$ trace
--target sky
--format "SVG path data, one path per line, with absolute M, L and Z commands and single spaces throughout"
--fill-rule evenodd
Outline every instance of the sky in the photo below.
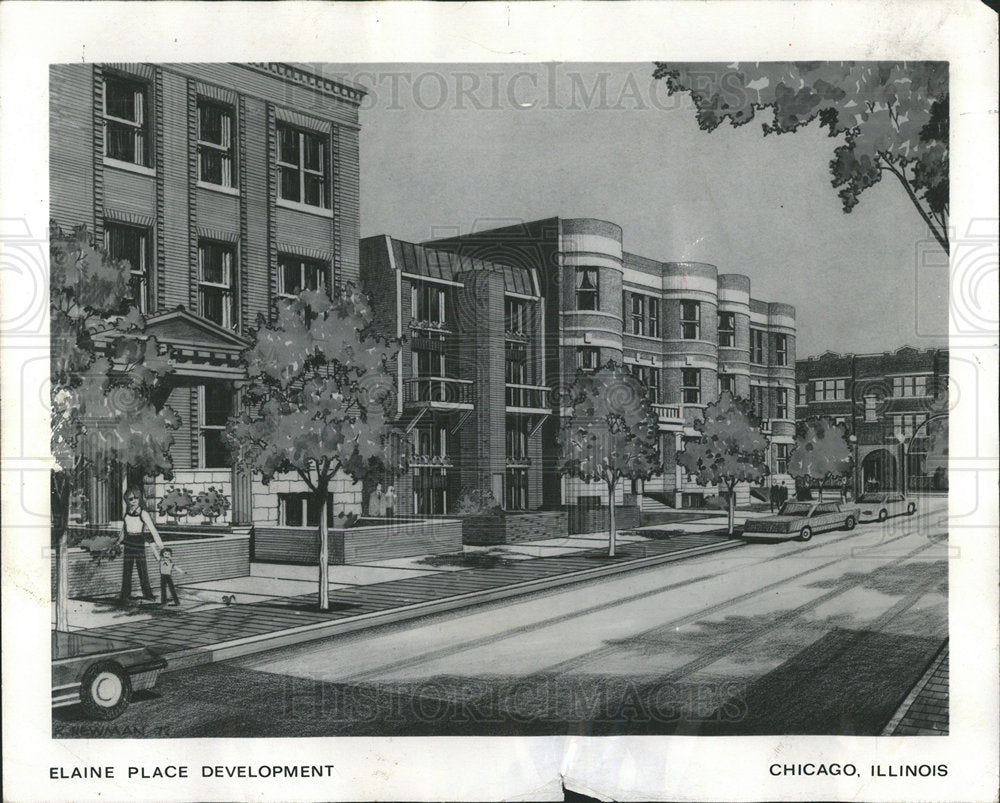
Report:
M 652 64 L 387 64 L 323 65 L 324 75 L 349 79 L 370 90 L 361 110 L 361 235 L 387 234 L 411 242 L 547 217 L 596 217 L 622 226 L 625 250 L 662 261 L 695 260 L 749 276 L 754 298 L 791 303 L 797 310 L 799 358 L 831 351 L 860 353 L 947 344 L 947 263 L 898 183 L 885 181 L 864 193 L 852 213 L 844 214 L 827 166 L 838 143 L 815 123 L 793 134 L 763 137 L 758 120 L 736 130 L 727 124 L 710 133 L 699 130 L 690 99 L 684 96 L 667 97 L 663 83 L 652 81 Z

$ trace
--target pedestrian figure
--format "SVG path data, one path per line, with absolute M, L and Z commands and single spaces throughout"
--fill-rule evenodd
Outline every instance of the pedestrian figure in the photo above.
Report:
M 127 606 L 130 601 L 133 566 L 137 569 L 144 599 L 155 602 L 155 597 L 150 584 L 145 552 L 145 547 L 148 533 L 154 544 L 154 552 L 158 560 L 163 547 L 163 543 L 149 513 L 142 507 L 141 492 L 137 487 L 129 487 L 123 496 L 126 506 L 122 528 L 117 543 L 124 545 L 122 583 L 120 595 L 120 605 Z
M 774 513 L 776 505 L 780 507 L 780 491 L 777 485 L 771 484 L 769 492 L 769 498 L 770 512 Z
M 161 599 L 161 604 L 166 604 L 167 600 L 167 591 L 169 590 L 173 599 L 173 605 L 179 606 L 179 599 L 172 578 L 172 574 L 175 570 L 183 575 L 187 573 L 175 563 L 172 557 L 172 549 L 168 547 L 164 547 L 161 551 L 159 560 Z
M 378 483 L 369 500 L 369 516 L 376 518 L 380 518 L 384 516 L 384 496 L 381 483 Z
M 779 505 L 779 509 L 787 502 L 789 494 L 789 490 L 785 482 L 783 480 L 779 489 L 779 496 L 778 501 Z
M 394 486 L 389 485 L 387 488 L 384 497 L 384 506 L 385 516 L 389 518 L 393 518 L 395 513 L 396 494 L 395 493 Z

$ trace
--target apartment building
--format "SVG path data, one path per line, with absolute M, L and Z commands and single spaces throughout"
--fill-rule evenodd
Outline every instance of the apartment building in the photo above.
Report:
M 51 218 L 65 229 L 84 223 L 113 255 L 131 263 L 136 300 L 148 317 L 147 332 L 168 348 L 176 367 L 166 403 L 183 418 L 172 452 L 175 474 L 172 484 L 196 491 L 214 485 L 232 499 L 232 522 L 299 526 L 313 518 L 301 481 L 280 478 L 267 487 L 233 468 L 222 438 L 226 420 L 239 402 L 238 380 L 245 378 L 238 360 L 258 315 L 270 316 L 276 300 L 302 291 L 358 280 L 359 197 L 358 112 L 364 89 L 324 77 L 308 65 L 280 63 L 224 64 L 71 64 L 51 66 L 50 147 Z M 90 478 L 88 520 L 98 524 L 120 518 L 122 476 Z M 334 498 L 338 510 L 359 508 L 360 493 L 345 476 L 337 481 Z M 147 505 L 163 494 L 163 481 L 146 486 Z
M 413 330 L 418 352 L 424 348 L 423 314 L 411 311 L 429 285 L 452 311 L 440 339 L 454 337 L 460 346 L 445 349 L 440 361 L 404 352 L 400 368 L 401 404 L 417 408 L 431 403 L 413 399 L 413 388 L 434 387 L 439 395 L 461 397 L 469 409 L 447 413 L 456 423 L 449 463 L 464 468 L 462 483 L 491 488 L 507 508 L 593 508 L 607 503 L 606 489 L 559 476 L 558 412 L 545 387 L 568 387 L 578 369 L 591 370 L 612 360 L 629 366 L 645 385 L 659 418 L 663 475 L 620 490 L 619 503 L 628 504 L 641 499 L 675 507 L 698 505 L 715 492 L 684 476 L 673 455 L 696 433 L 692 424 L 723 389 L 752 401 L 769 437 L 771 469 L 780 480 L 794 436 L 795 311 L 791 306 L 752 299 L 748 276 L 718 273 L 716 266 L 689 262 L 661 262 L 624 251 L 621 227 L 602 220 L 552 218 L 411 245 L 380 236 L 362 241 L 362 282 L 383 299 L 383 326 L 389 331 Z M 468 282 L 473 274 L 481 287 L 487 274 L 523 276 L 519 284 L 507 280 L 501 289 L 499 277 L 492 308 L 471 300 Z M 451 280 L 464 270 L 463 286 L 445 284 L 425 264 L 449 264 Z M 429 370 L 448 369 L 448 354 L 457 373 L 447 385 L 421 370 L 421 359 Z M 476 457 L 474 471 L 465 471 L 466 451 L 489 448 L 490 468 Z M 425 426 L 429 412 L 417 419 L 403 416 L 410 426 Z M 504 405 L 498 388 L 486 383 L 503 381 Z
M 847 426 L 856 449 L 854 486 L 856 494 L 868 490 L 947 490 L 947 466 L 943 460 L 928 459 L 932 431 L 941 430 L 940 423 L 947 424 L 948 402 L 949 353 L 947 349 L 918 349 L 905 345 L 896 351 L 866 354 L 839 354 L 831 352 L 797 361 L 795 370 L 797 390 L 796 409 L 799 420 L 820 416 L 828 417 Z

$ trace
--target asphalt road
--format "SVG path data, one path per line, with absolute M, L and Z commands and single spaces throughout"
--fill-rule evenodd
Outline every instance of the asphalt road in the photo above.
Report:
M 163 675 L 155 692 L 137 695 L 130 709 L 110 726 L 87 723 L 74 708 L 54 712 L 54 736 L 157 736 L 161 737 L 476 734 L 878 734 L 947 637 L 948 549 L 944 499 L 923 499 L 916 515 L 814 536 L 811 542 L 755 542 L 745 547 L 509 601 Z

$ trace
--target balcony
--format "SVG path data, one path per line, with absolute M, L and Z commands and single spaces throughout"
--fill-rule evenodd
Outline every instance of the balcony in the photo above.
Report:
M 446 455 L 428 455 L 413 455 L 409 461 L 410 468 L 450 468 L 454 466 L 452 459 Z
M 705 405 L 699 404 L 651 404 L 652 408 L 656 414 L 661 428 L 675 428 L 685 425 L 693 425 L 695 418 L 702 418 Z
M 505 388 L 506 404 L 508 410 L 512 409 L 524 412 L 547 413 L 551 412 L 549 397 L 550 389 L 545 386 L 540 386 L 520 384 L 507 384 Z
M 432 334 L 452 334 L 454 331 L 450 323 L 446 322 L 427 320 L 419 320 L 414 318 L 409 321 L 409 329 Z
M 508 455 L 506 458 L 506 466 L 510 468 L 525 467 L 529 467 L 532 463 L 531 458 L 525 455 Z
M 469 380 L 444 377 L 416 377 L 403 381 L 403 403 L 405 407 L 419 407 L 450 410 L 473 410 L 473 381 Z
M 526 344 L 531 341 L 531 337 L 526 331 L 511 329 L 505 329 L 505 340 L 511 342 Z

